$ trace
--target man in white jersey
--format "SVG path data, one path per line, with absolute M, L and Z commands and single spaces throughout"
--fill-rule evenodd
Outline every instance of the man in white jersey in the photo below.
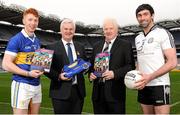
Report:
M 9 72 L 13 73 L 11 89 L 11 105 L 13 109 L 13 113 L 16 114 L 38 114 L 42 97 L 40 79 L 39 77 L 44 73 L 38 70 L 30 70 L 31 61 L 32 57 L 34 51 L 40 48 L 40 42 L 39 40 L 34 33 L 34 32 L 38 25 L 39 19 L 39 15 L 37 10 L 33 8 L 29 8 L 23 12 L 23 19 L 22 19 L 24 26 L 24 30 L 23 28 L 21 32 L 19 32 L 10 39 L 7 46 L 3 60 L 2 64 L 3 68 Z
M 144 114 L 168 114 L 170 111 L 170 86 L 169 71 L 176 67 L 177 63 L 176 50 L 175 48 L 173 36 L 166 30 L 154 24 L 154 11 L 152 7 L 148 4 L 141 4 L 136 10 L 136 18 L 143 30 L 143 32 L 141 33 L 136 37 L 135 42 L 137 53 L 137 61 L 138 67 L 137 65 L 138 70 L 142 73 L 143 78 L 136 83 L 136 87 L 138 90 L 138 102 L 140 102 Z

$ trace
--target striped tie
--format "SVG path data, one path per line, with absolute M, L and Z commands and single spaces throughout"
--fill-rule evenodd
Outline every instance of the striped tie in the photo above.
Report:
M 112 42 L 104 41 L 106 42 L 105 49 L 104 47 L 103 52 L 108 52 L 109 46 L 109 44 Z
M 105 43 L 105 49 L 104 47 L 103 52 L 108 52 L 109 46 L 109 44 L 112 42 L 105 41 L 106 45 Z M 101 83 L 105 83 L 105 79 L 103 78 L 99 78 L 99 82 Z

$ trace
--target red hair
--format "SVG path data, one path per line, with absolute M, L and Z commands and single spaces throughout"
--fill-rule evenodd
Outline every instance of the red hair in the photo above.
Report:
M 33 8 L 28 8 L 30 9 L 25 10 L 23 14 L 23 17 L 28 14 L 33 14 L 34 16 L 39 18 L 39 14 L 37 10 Z

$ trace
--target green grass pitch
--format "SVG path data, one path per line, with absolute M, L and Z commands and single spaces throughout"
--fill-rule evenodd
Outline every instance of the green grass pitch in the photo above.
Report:
M 0 73 L 0 114 L 11 114 L 12 112 L 11 106 L 10 103 L 10 94 L 11 78 L 11 74 L 9 73 Z M 179 92 L 180 84 L 180 73 L 176 72 L 172 72 L 170 73 L 171 83 L 171 114 L 179 114 L 180 112 L 180 90 Z M 43 76 L 41 78 L 42 88 L 43 98 L 40 111 L 41 114 L 49 114 L 53 113 L 51 102 L 51 100 L 49 97 L 49 85 L 50 81 L 47 77 Z M 127 88 L 127 92 L 126 97 L 127 95 L 126 102 L 126 113 L 129 114 L 140 114 L 143 112 L 141 112 L 139 104 L 137 102 L 137 91 L 135 90 L 128 90 Z M 86 91 L 87 96 L 86 96 L 84 105 L 83 109 L 83 113 L 93 113 L 91 98 L 92 88 L 92 84 L 90 83 L 89 82 L 86 76 Z

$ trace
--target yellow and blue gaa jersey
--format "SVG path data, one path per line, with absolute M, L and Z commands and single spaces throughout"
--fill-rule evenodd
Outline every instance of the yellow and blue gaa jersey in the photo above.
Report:
M 18 67 L 25 70 L 30 71 L 30 68 L 32 57 L 35 51 L 36 50 L 40 48 L 40 42 L 38 38 L 34 35 L 34 37 L 33 38 L 29 38 L 27 34 L 26 32 L 25 34 L 24 28 L 22 31 L 18 33 L 14 36 L 12 37 L 8 43 L 5 53 L 8 54 L 15 56 L 16 56 L 16 58 L 14 62 Z M 38 85 L 40 84 L 40 79 L 38 78 L 27 77 L 16 74 L 13 74 L 13 78 L 12 79 L 16 81 L 25 83 L 37 86 Z

